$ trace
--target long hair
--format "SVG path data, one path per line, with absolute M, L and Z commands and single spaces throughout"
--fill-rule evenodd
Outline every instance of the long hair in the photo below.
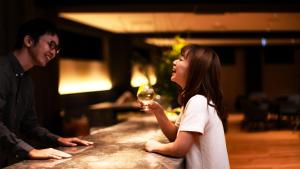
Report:
M 179 100 L 181 105 L 185 106 L 190 98 L 197 94 L 204 95 L 207 99 L 207 104 L 215 108 L 218 114 L 221 119 L 224 117 L 223 96 L 220 84 L 221 63 L 217 54 L 214 50 L 205 47 L 201 47 L 197 45 L 186 45 L 181 51 L 182 56 L 188 59 L 189 65 L 187 75 L 186 83 L 185 87 L 181 91 L 179 96 Z M 212 100 L 213 104 L 210 103 Z

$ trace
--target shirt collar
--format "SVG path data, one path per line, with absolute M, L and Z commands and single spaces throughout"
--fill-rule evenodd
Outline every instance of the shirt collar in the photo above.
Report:
M 15 55 L 11 54 L 9 57 L 9 60 L 12 66 L 16 77 L 23 76 L 25 72 L 24 71 L 21 65 L 17 59 Z

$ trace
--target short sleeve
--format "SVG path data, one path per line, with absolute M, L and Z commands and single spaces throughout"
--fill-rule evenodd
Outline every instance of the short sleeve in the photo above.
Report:
M 182 116 L 180 122 L 179 131 L 187 131 L 196 132 L 204 134 L 204 130 L 206 125 L 208 121 L 208 110 L 207 99 L 203 96 L 199 95 L 195 95 L 189 100 L 185 108 Z

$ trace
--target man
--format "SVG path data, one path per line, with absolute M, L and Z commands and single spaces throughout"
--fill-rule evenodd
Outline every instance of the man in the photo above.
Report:
M 51 144 L 53 143 L 58 145 L 67 146 L 85 145 L 87 146 L 93 144 L 93 142 L 77 139 L 79 138 L 66 138 L 60 137 L 39 126 L 34 106 L 34 100 L 32 82 L 27 73 L 32 68 L 35 66 L 44 66 L 59 53 L 59 39 L 57 30 L 53 24 L 41 19 L 34 19 L 22 25 L 19 30 L 16 41 L 15 48 L 11 54 L 6 57 L 0 57 L 0 167 L 6 166 L 23 159 L 58 159 L 71 157 L 72 156 L 61 151 L 50 148 L 46 149 L 35 149 L 20 138 L 24 135 L 31 138 L 36 138 L 41 141 Z

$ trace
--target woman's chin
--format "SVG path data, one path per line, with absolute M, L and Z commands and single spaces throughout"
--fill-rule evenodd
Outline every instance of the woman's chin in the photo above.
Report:
M 175 78 L 175 77 L 172 76 L 170 80 L 175 83 L 178 84 Z
M 172 75 L 170 79 L 173 83 L 174 81 L 175 83 L 174 78 Z

